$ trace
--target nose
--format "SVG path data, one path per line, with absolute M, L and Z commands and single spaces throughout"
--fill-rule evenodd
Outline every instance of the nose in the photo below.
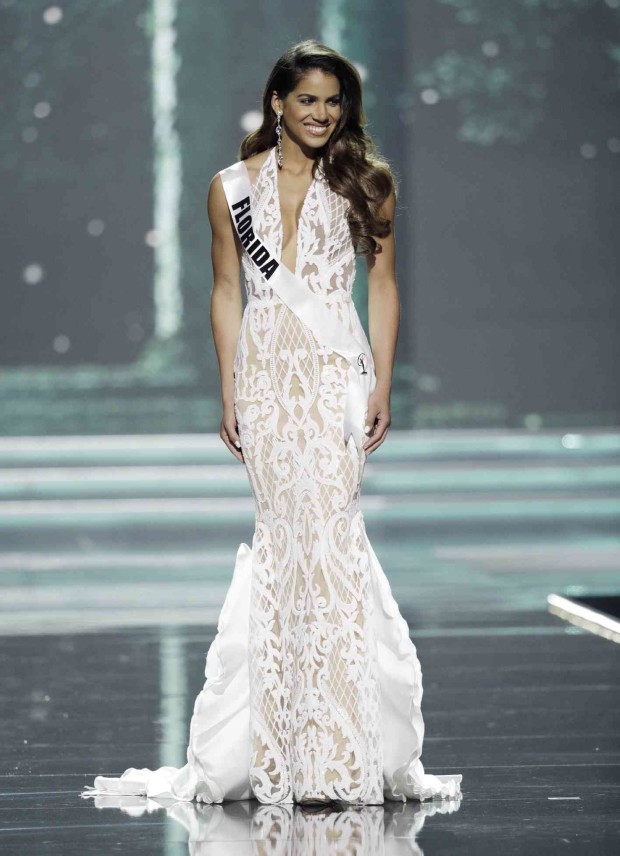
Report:
M 313 117 L 319 122 L 324 123 L 328 118 L 327 114 L 327 110 L 325 105 L 316 104 L 313 113 Z

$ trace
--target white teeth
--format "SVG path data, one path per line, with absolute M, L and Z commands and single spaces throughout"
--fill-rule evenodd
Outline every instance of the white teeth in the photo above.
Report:
M 310 132 L 316 135 L 323 135 L 327 130 L 327 126 L 319 126 L 307 124 L 305 125 Z

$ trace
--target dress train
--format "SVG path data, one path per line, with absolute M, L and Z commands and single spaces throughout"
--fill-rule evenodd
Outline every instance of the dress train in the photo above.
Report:
M 130 768 L 117 778 L 97 776 L 93 787 L 85 789 L 83 796 L 103 794 L 132 795 L 207 803 L 249 799 L 254 796 L 249 779 L 248 762 L 251 755 L 250 734 L 250 681 L 248 661 L 250 597 L 253 553 L 249 544 L 241 543 L 238 548 L 232 580 L 219 618 L 217 634 L 208 651 L 206 661 L 206 683 L 196 699 L 190 729 L 187 763 L 181 768 L 165 766 L 155 770 Z M 372 594 L 372 623 L 376 642 L 381 703 L 381 729 L 383 740 L 384 799 L 397 801 L 459 798 L 462 774 L 435 775 L 425 772 L 421 757 L 425 726 L 420 708 L 423 692 L 421 666 L 405 620 L 401 615 L 382 567 L 362 526 L 369 557 Z

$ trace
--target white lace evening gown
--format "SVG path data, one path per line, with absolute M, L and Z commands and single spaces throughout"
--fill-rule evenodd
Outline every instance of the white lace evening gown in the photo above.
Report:
M 342 425 L 349 367 L 345 358 L 320 344 L 297 316 L 277 298 L 244 249 L 242 262 L 248 301 L 244 311 L 235 360 L 235 408 L 244 459 L 256 507 L 256 524 L 251 548 L 243 542 L 238 549 L 233 577 L 206 662 L 206 684 L 196 700 L 184 768 L 129 769 L 119 778 L 96 777 L 93 793 L 139 794 L 211 803 L 253 797 L 266 804 L 332 800 L 355 804 L 382 804 L 385 798 L 394 800 L 460 797 L 461 774 L 426 774 L 420 759 L 424 732 L 421 710 L 422 678 L 419 660 L 384 573 L 368 539 L 360 503 L 360 488 L 366 455 L 350 436 L 345 444 Z M 320 168 L 304 200 L 297 235 L 296 275 L 354 332 L 362 326 L 351 297 L 355 273 L 355 256 L 346 215 L 349 202 L 331 190 Z M 275 146 L 270 151 L 251 187 L 254 230 L 277 259 L 281 257 L 282 231 Z

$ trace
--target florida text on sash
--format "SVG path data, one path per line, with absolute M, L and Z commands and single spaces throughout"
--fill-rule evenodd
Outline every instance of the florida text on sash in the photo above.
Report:
M 279 262 L 270 253 L 254 232 L 252 221 L 250 196 L 246 197 L 231 205 L 236 228 L 243 246 L 266 279 L 269 280 L 279 266 Z

